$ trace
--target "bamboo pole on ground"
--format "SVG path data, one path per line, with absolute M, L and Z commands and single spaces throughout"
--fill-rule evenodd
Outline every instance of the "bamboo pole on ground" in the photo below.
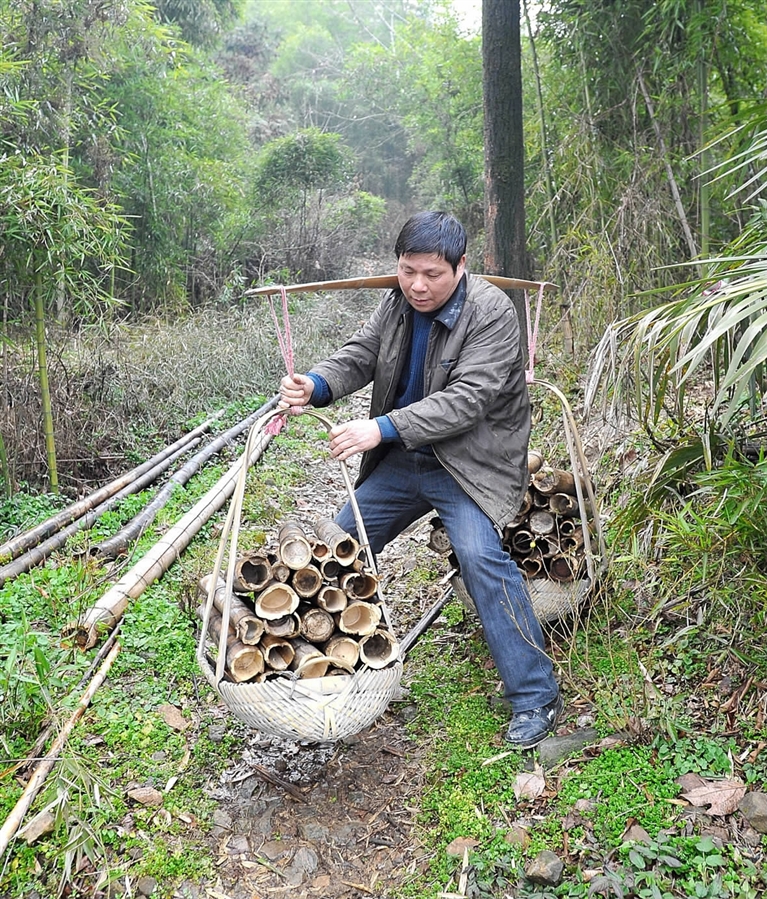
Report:
M 150 503 L 124 527 L 118 533 L 91 548 L 91 554 L 101 558 L 112 559 L 126 552 L 130 543 L 139 538 L 160 511 L 169 501 L 175 488 L 187 484 L 192 477 L 199 472 L 206 462 L 216 455 L 255 423 L 261 417 L 277 405 L 280 397 L 275 397 L 252 414 L 218 436 L 201 450 L 167 481 Z
M 72 638 L 81 649 L 89 649 L 98 641 L 100 631 L 109 629 L 121 619 L 131 600 L 137 598 L 177 560 L 204 524 L 223 507 L 234 491 L 243 461 L 242 455 L 197 504 L 170 529 L 134 566 L 77 621 L 65 628 L 64 635 Z M 261 455 L 271 440 L 271 435 L 261 434 L 250 455 L 247 465 L 252 465 Z
M 198 442 L 200 438 L 196 438 L 188 444 L 180 448 L 146 473 L 126 486 L 121 490 L 65 527 L 61 528 L 49 538 L 39 543 L 0 569 L 0 586 L 9 580 L 31 569 L 42 562 L 56 550 L 64 546 L 69 538 L 79 531 L 90 528 L 103 514 L 118 505 L 127 496 L 138 492 L 153 481 Z
M 0 545 L 0 560 L 7 558 L 13 559 L 108 499 L 136 480 L 154 469 L 158 468 L 158 474 L 165 470 L 158 467 L 171 455 L 177 458 L 175 454 L 198 438 L 209 429 L 214 421 L 223 414 L 223 410 L 172 444 L 168 446 L 145 462 L 66 508 L 55 515 Z
M 75 710 L 63 726 L 47 754 L 36 767 L 21 796 L 7 817 L 0 831 L 0 859 L 4 854 L 11 841 L 16 834 L 26 813 L 29 809 L 60 754 L 69 736 L 91 701 L 94 695 L 105 679 L 121 647 L 119 642 L 116 642 L 80 699 Z

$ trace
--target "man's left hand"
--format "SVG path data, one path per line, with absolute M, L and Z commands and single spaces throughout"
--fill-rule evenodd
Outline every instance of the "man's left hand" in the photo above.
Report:
M 377 423 L 374 419 L 364 419 L 362 420 L 354 420 L 334 426 L 329 433 L 331 454 L 337 459 L 343 461 L 355 454 L 364 452 L 373 448 L 380 444 L 382 439 L 381 432 Z

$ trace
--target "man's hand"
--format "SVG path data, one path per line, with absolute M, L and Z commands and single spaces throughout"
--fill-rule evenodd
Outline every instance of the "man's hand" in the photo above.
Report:
M 343 461 L 355 454 L 372 449 L 381 443 L 382 438 L 378 423 L 373 419 L 365 419 L 363 420 L 354 420 L 334 426 L 329 432 L 331 453 L 335 458 Z
M 281 402 L 290 407 L 290 414 L 299 414 L 303 411 L 303 407 L 310 403 L 312 394 L 314 389 L 314 382 L 308 377 L 304 375 L 296 374 L 292 376 L 287 375 L 280 381 L 280 394 Z

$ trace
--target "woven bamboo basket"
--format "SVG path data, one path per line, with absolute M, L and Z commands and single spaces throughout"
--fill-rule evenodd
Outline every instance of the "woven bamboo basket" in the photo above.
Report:
M 280 673 L 262 682 L 235 683 L 224 679 L 225 638 L 229 622 L 228 606 L 222 614 L 222 641 L 218 648 L 218 659 L 214 660 L 206 648 L 209 618 L 213 603 L 213 585 L 209 594 L 197 650 L 197 660 L 203 674 L 228 708 L 238 719 L 264 733 L 288 739 L 315 742 L 334 742 L 360 732 L 372 724 L 385 710 L 398 691 L 403 669 L 402 654 L 386 668 L 374 669 L 365 666 L 347 675 L 336 675 L 317 678 L 300 678 L 300 672 Z M 223 563 L 228 547 L 227 595 L 231 595 L 234 567 L 247 473 L 247 462 L 252 442 L 274 416 L 281 414 L 280 409 L 268 413 L 254 424 L 249 435 L 239 481 L 231 502 L 229 513 L 221 538 L 211 585 L 215 584 L 223 568 Z M 354 495 L 353 486 L 344 462 L 341 468 L 354 513 L 361 545 L 368 546 L 365 530 Z M 331 428 L 333 424 L 311 409 L 305 411 Z M 384 620 L 390 624 L 383 598 L 379 596 Z M 368 552 L 368 562 L 371 568 L 376 567 L 372 554 Z
M 607 554 L 601 526 L 598 502 L 588 470 L 588 465 L 573 413 L 565 396 L 557 387 L 543 380 L 535 379 L 533 383 L 552 392 L 560 402 L 562 408 L 564 432 L 573 472 L 580 472 L 581 477 L 576 477 L 575 484 L 579 513 L 584 525 L 584 553 L 585 569 L 583 575 L 570 582 L 563 582 L 542 578 L 524 578 L 529 592 L 534 613 L 540 622 L 553 622 L 576 614 L 585 602 L 606 566 Z M 471 611 L 476 612 L 476 606 L 458 572 L 450 580 L 456 596 Z M 592 512 L 593 536 L 586 526 L 589 505 Z

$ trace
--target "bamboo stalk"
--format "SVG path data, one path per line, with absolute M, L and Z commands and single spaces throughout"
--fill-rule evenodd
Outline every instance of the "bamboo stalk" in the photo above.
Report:
M 337 577 L 341 570 L 341 565 L 336 558 L 330 557 L 322 561 L 320 565 L 320 570 L 324 579 L 327 580 L 332 580 Z
M 24 816 L 29 809 L 59 756 L 77 721 L 81 718 L 96 692 L 104 681 L 121 647 L 119 642 L 116 642 L 80 699 L 75 710 L 63 726 L 46 755 L 36 767 L 19 799 L 7 817 L 0 831 L 0 858 L 2 857 L 19 828 Z
M 544 461 L 542 454 L 534 450 L 528 451 L 528 471 L 531 476 L 541 469 Z
M 138 492 L 155 480 L 179 458 L 198 442 L 197 438 L 168 457 L 141 476 L 132 481 L 118 492 L 68 525 L 61 528 L 50 537 L 40 542 L 8 564 L 0 568 L 0 585 L 39 564 L 55 551 L 64 546 L 69 538 L 78 532 L 90 528 L 106 512 L 118 505 L 127 496 Z
M 569 582 L 574 580 L 577 571 L 578 565 L 577 561 L 570 555 L 566 554 L 562 554 L 552 558 L 549 562 L 548 568 L 551 579 L 561 582 Z
M 511 543 L 515 553 L 522 557 L 528 555 L 534 547 L 534 538 L 532 532 L 526 529 L 520 529 L 514 533 Z
M 237 683 L 245 682 L 254 678 L 264 670 L 264 655 L 258 646 L 244 644 L 238 639 L 235 631 L 230 624 L 226 640 L 226 669 L 231 679 Z M 212 609 L 209 616 L 208 626 L 209 634 L 217 646 L 220 642 L 223 623 L 222 614 L 216 609 Z M 198 617 L 203 621 L 205 620 L 205 607 L 203 603 L 197 610 Z
M 350 566 L 355 560 L 359 551 L 359 543 L 331 519 L 320 519 L 315 524 L 315 531 L 320 540 L 327 544 L 333 555 L 342 566 Z
M 279 557 L 290 569 L 295 570 L 304 568 L 310 564 L 312 557 L 312 550 L 304 530 L 298 522 L 289 521 L 282 525 L 278 532 Z
M 161 464 L 172 456 L 177 459 L 178 450 L 188 451 L 189 447 L 201 434 L 210 429 L 211 425 L 223 412 L 219 412 L 208 420 L 138 466 L 42 522 L 0 545 L 0 559 L 15 558 L 44 539 L 103 503 L 139 478 L 156 470 L 158 475 L 166 469 Z M 153 478 L 142 482 L 145 485 L 152 482 Z
M 230 625 L 242 643 L 248 645 L 254 645 L 258 643 L 264 633 L 264 622 L 257 617 L 252 609 L 238 597 L 233 595 L 230 600 Z M 218 578 L 213 600 L 215 608 L 222 613 L 225 606 L 226 584 L 223 578 Z M 208 598 L 212 575 L 206 575 L 198 582 L 198 594 L 203 601 Z
M 255 598 L 255 612 L 260 618 L 270 620 L 284 617 L 295 612 L 299 604 L 299 597 L 295 590 L 288 584 L 273 579 Z
M 312 548 L 312 554 L 315 562 L 320 563 L 327 559 L 331 556 L 330 548 L 323 542 L 316 537 L 309 536 L 310 544 Z
M 178 485 L 184 485 L 214 456 L 231 445 L 232 441 L 251 428 L 254 423 L 264 415 L 264 411 L 277 403 L 273 400 L 218 436 L 201 450 L 170 478 L 146 507 L 116 534 L 92 548 L 91 553 L 101 558 L 114 558 L 126 552 L 129 545 L 143 533 L 159 512 L 170 500 Z
M 331 637 L 335 629 L 335 621 L 332 615 L 323 609 L 311 606 L 299 614 L 301 636 L 312 643 L 324 643 Z
M 277 554 L 268 552 L 267 557 L 270 564 L 272 578 L 278 581 L 285 583 L 289 581 L 291 574 L 291 568 L 281 560 Z
M 253 551 L 240 554 L 235 563 L 233 586 L 234 591 L 250 593 L 262 590 L 273 577 L 272 567 L 267 557 L 262 553 Z
M 139 561 L 76 622 L 64 628 L 64 636 L 72 638 L 80 648 L 87 649 L 95 645 L 101 630 L 109 630 L 121 619 L 131 600 L 139 596 L 167 570 L 180 556 L 203 526 L 226 502 L 234 491 L 238 475 L 245 459 L 241 456 L 198 503 L 170 529 L 162 537 Z M 255 446 L 247 464 L 252 464 L 262 454 L 272 437 L 264 434 Z
M 518 561 L 519 566 L 527 577 L 535 577 L 541 574 L 544 570 L 544 563 L 542 555 L 537 549 Z

